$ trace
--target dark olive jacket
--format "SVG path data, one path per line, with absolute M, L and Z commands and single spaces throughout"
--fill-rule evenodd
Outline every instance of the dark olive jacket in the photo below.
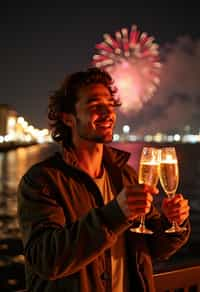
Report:
M 118 236 L 124 232 L 126 244 L 126 250 L 130 283 L 130 291 L 142 292 L 147 291 L 154 291 L 152 264 L 152 259 L 162 259 L 167 258 L 175 252 L 187 241 L 190 231 L 189 222 L 187 232 L 175 235 L 168 235 L 163 232 L 169 225 L 166 219 L 154 207 L 147 217 L 147 225 L 154 230 L 154 235 L 139 235 L 129 231 L 130 226 L 115 199 L 105 205 L 100 191 L 90 176 L 77 167 L 76 159 L 72 150 L 66 149 L 62 155 L 58 153 L 47 159 L 33 166 L 22 178 L 19 186 L 18 197 L 18 211 L 23 240 L 26 263 L 26 279 L 28 291 L 39 292 L 57 292 L 61 291 L 80 292 L 111 292 L 111 270 L 110 247 L 115 243 Z M 136 183 L 137 177 L 135 172 L 127 163 L 130 154 L 120 150 L 104 146 L 103 162 L 110 178 L 112 190 L 115 197 L 122 189 L 124 185 Z

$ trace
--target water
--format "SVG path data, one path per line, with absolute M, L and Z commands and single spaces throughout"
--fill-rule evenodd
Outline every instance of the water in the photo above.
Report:
M 27 170 L 30 166 L 48 156 L 58 148 L 53 144 L 47 145 L 37 145 L 25 148 L 21 148 L 5 153 L 0 153 L 0 289 L 3 291 L 13 291 L 24 287 L 24 259 L 20 233 L 16 214 L 17 208 L 16 192 L 18 183 L 21 177 Z M 190 200 L 192 232 L 189 242 L 175 255 L 167 261 L 160 263 L 156 263 L 154 267 L 156 271 L 166 270 L 178 266 L 196 264 L 200 264 L 200 254 L 199 250 L 200 238 L 200 153 L 200 144 L 177 144 L 176 146 L 180 168 L 180 182 L 178 190 L 181 192 Z M 114 146 L 131 152 L 130 164 L 138 171 L 139 158 L 143 143 L 113 143 Z M 159 204 L 163 196 L 162 191 L 155 204 Z
M 15 291 L 19 289 L 23 289 L 25 285 L 24 280 L 24 261 L 23 250 L 17 217 L 17 202 L 16 191 L 20 179 L 30 166 L 50 155 L 50 153 L 54 151 L 55 146 L 52 144 L 50 145 L 37 145 L 29 147 L 21 148 L 5 153 L 0 153 L 0 291 L 8 292 L 9 291 Z

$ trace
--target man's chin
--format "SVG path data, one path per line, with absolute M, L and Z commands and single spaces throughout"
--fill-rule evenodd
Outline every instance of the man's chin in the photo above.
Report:
M 100 143 L 102 144 L 107 143 L 105 144 L 110 143 L 113 141 L 113 136 L 112 134 L 110 135 L 104 135 L 88 136 L 85 135 L 84 137 L 82 134 L 81 138 L 92 142 L 93 141 L 95 143 Z
M 98 137 L 96 140 L 97 143 L 106 143 L 104 144 L 111 143 L 113 140 L 113 136 L 108 136 L 110 137 L 107 136 L 105 137 Z

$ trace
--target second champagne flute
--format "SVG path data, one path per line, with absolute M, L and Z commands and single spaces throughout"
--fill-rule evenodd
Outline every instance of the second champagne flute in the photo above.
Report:
M 168 198 L 172 199 L 174 196 L 176 192 L 178 186 L 179 180 L 179 176 L 178 159 L 177 159 L 175 147 L 164 147 L 161 149 L 160 170 L 160 181 L 163 189 Z M 181 227 L 176 224 L 176 222 L 172 222 L 172 227 L 166 230 L 165 229 L 165 233 L 170 233 L 181 232 L 186 230 L 186 227 Z
M 151 147 L 144 147 L 142 151 L 142 152 L 139 165 L 139 173 L 138 180 L 139 184 L 146 184 L 154 187 L 157 185 L 159 178 L 159 156 L 160 152 L 159 149 L 158 149 Z M 148 234 L 152 234 L 154 232 L 153 231 L 146 228 L 145 223 L 145 216 L 141 216 L 140 223 L 139 227 L 130 229 L 132 232 Z

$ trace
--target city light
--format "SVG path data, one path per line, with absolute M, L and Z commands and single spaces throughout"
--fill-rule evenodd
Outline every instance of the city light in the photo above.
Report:
M 38 129 L 36 128 L 27 121 L 26 121 L 24 117 L 20 116 L 18 116 L 16 111 L 12 109 L 8 106 L 1 105 L 0 110 L 1 117 L 0 130 L 0 144 L 8 145 L 12 144 L 13 145 L 19 145 L 34 144 L 41 143 L 52 142 L 52 140 L 48 129 Z
M 122 131 L 123 129 L 123 133 L 128 134 L 130 131 L 130 126 L 128 125 L 124 125 Z
M 188 124 L 182 131 L 183 134 L 178 133 L 174 134 L 169 134 L 160 132 L 154 133 L 156 134 L 137 135 L 132 131 L 130 125 L 127 124 L 122 126 L 122 128 L 121 133 L 114 133 L 113 140 L 115 142 L 137 142 L 135 141 L 147 142 L 152 143 L 150 142 L 159 143 L 200 143 L 200 131 L 198 130 L 196 134 L 192 134 L 191 132 L 191 128 Z

